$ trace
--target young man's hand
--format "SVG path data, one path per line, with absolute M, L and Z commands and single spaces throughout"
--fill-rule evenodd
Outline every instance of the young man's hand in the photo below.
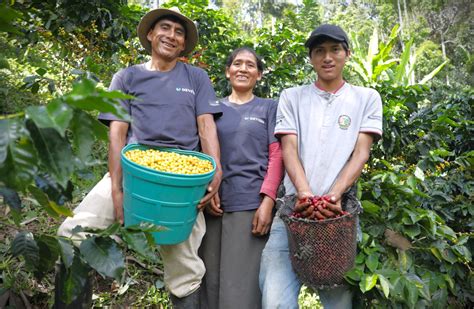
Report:
M 310 216 L 312 215 L 314 210 L 314 206 L 312 204 L 310 199 L 313 195 L 311 192 L 307 191 L 303 192 L 298 192 L 297 197 L 296 203 L 295 204 L 294 211 L 301 214 L 301 216 L 305 218 Z
M 326 195 L 325 195 L 320 204 L 317 208 L 325 218 L 331 218 L 342 213 L 341 195 L 339 195 L 334 193 L 330 193 Z
M 320 199 L 315 203 L 310 199 L 314 196 L 309 192 L 298 193 L 298 198 L 295 205 L 295 212 L 300 213 L 300 217 L 312 219 L 321 220 L 334 217 L 341 214 L 342 210 L 341 199 L 341 195 L 335 193 L 331 193 L 325 196 Z

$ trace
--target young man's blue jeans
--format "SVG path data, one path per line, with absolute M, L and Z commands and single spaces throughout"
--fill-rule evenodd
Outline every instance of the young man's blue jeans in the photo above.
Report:
M 277 213 L 272 224 L 270 235 L 269 239 L 263 251 L 261 261 L 259 282 L 262 293 L 262 305 L 263 309 L 273 309 L 280 308 L 285 309 L 298 308 L 298 297 L 300 290 L 301 284 L 292 268 L 289 252 L 287 233 L 285 225 Z M 339 309 L 352 308 L 352 293 L 346 285 L 329 290 L 319 290 L 318 294 L 325 309 Z

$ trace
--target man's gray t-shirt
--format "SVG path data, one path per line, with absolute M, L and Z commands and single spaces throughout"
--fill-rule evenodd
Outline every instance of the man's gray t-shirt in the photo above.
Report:
M 197 122 L 197 116 L 204 114 L 213 114 L 219 117 L 222 112 L 207 74 L 204 70 L 178 61 L 176 65 L 171 71 L 163 72 L 148 70 L 145 64 L 135 65 L 124 69 L 115 74 L 110 85 L 109 90 L 119 90 L 136 98 L 121 101 L 122 105 L 131 116 L 132 121 L 128 134 L 127 143 L 137 142 L 143 144 L 192 150 L 199 150 L 199 140 Z M 123 121 L 113 114 L 99 114 L 99 120 L 107 123 L 113 120 Z
M 334 94 L 321 90 L 313 84 L 286 89 L 281 93 L 277 115 L 275 135 L 293 134 L 297 135 L 299 158 L 303 166 L 307 180 L 314 195 L 322 195 L 328 193 L 354 150 L 359 133 L 369 133 L 378 136 L 382 136 L 382 106 L 380 94 L 374 89 L 346 84 Z M 284 182 L 286 194 L 298 193 L 287 173 Z
M 231 212 L 257 209 L 261 203 L 260 190 L 268 167 L 269 151 L 269 145 L 278 141 L 274 136 L 275 121 L 277 101 L 255 97 L 252 101 L 245 104 L 237 104 L 229 102 L 227 98 L 220 101 L 223 114 L 216 122 L 221 152 L 221 161 L 223 172 L 223 178 L 220 188 L 220 201 L 224 212 Z

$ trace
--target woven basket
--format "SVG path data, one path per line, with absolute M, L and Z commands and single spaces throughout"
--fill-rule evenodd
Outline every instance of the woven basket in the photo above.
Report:
M 360 209 L 359 203 L 355 197 L 351 195 L 345 195 L 343 198 L 343 209 L 349 212 L 349 214 L 336 218 L 319 221 L 297 218 L 291 216 L 296 199 L 294 196 L 288 196 L 282 199 L 283 202 L 280 209 L 280 215 L 287 226 L 290 255 L 292 265 L 299 279 L 306 285 L 314 289 L 322 289 L 335 287 L 344 283 L 344 274 L 353 267 L 357 251 L 357 222 Z

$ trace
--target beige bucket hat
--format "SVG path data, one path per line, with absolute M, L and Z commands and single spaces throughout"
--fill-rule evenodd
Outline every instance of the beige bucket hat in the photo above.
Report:
M 147 40 L 147 35 L 150 29 L 156 21 L 158 19 L 163 16 L 168 15 L 172 15 L 183 21 L 186 26 L 186 33 L 185 50 L 179 56 L 184 56 L 190 53 L 195 47 L 198 41 L 198 33 L 197 28 L 193 21 L 187 17 L 180 13 L 179 9 L 175 7 L 169 9 L 161 8 L 155 9 L 150 11 L 144 15 L 139 24 L 137 28 L 137 32 L 140 42 L 147 52 L 151 54 L 151 43 Z

